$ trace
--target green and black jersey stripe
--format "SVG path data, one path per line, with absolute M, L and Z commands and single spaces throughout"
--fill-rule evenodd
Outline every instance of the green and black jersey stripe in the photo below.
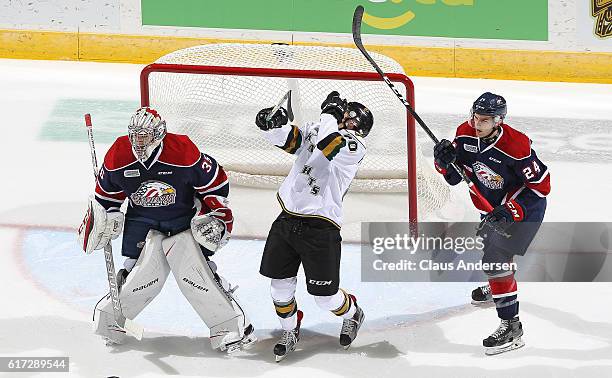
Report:
M 317 144 L 317 148 L 321 150 L 325 157 L 330 161 L 331 161 L 346 144 L 345 138 L 339 133 L 335 132 L 327 136 L 318 143 Z
M 300 131 L 298 127 L 292 125 L 291 128 L 292 128 L 290 132 L 284 145 L 278 147 L 289 153 L 294 154 L 298 150 L 301 145 L 302 141 L 302 136 Z

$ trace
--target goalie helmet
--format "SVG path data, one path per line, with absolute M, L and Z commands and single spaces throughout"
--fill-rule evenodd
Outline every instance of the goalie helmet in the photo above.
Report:
M 151 155 L 154 150 L 162 141 L 166 134 L 166 123 L 155 110 L 149 107 L 141 107 L 131 118 L 128 127 L 128 136 L 134 153 L 138 160 L 145 162 Z
M 356 134 L 362 137 L 366 137 L 371 130 L 374 121 L 373 116 L 371 112 L 367 107 L 360 103 L 356 102 L 349 102 L 347 105 L 347 110 L 348 116 L 344 121 L 347 126 L 351 125 Z

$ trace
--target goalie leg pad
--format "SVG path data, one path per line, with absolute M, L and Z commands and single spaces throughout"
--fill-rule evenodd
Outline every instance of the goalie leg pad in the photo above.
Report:
M 176 235 L 166 238 L 162 243 L 169 265 L 181 291 L 199 316 L 210 329 L 210 335 L 211 345 L 213 349 L 219 348 L 223 349 L 226 345 L 242 340 L 245 335 L 245 330 L 250 326 L 250 322 L 240 305 L 229 290 L 229 286 L 225 289 L 220 281 L 226 282 L 214 272 L 202 253 L 200 247 L 193 237 L 189 229 Z
M 170 269 L 162 248 L 162 241 L 166 235 L 152 229 L 147 235 L 144 248 L 136 264 L 131 270 L 120 289 L 119 297 L 123 313 L 127 318 L 132 319 L 138 315 L 160 292 L 168 276 Z M 107 294 L 96 306 L 94 317 L 94 332 L 108 339 L 114 343 L 120 344 L 125 337 L 124 333 L 116 327 L 110 294 Z

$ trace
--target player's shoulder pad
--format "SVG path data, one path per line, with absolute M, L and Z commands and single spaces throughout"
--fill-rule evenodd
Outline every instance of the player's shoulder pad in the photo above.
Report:
M 179 134 L 167 133 L 163 140 L 163 149 L 158 161 L 170 165 L 182 167 L 189 167 L 194 165 L 199 161 L 201 154 L 197 146 L 192 142 L 188 136 Z
M 130 142 L 127 135 L 117 138 L 106 154 L 104 160 L 104 164 L 105 168 L 109 171 L 113 171 L 121 169 L 132 164 L 136 162 L 137 160 L 132 150 Z
M 506 155 L 516 160 L 525 159 L 531 155 L 531 140 L 523 133 L 514 129 L 506 124 L 502 124 L 503 133 L 497 142 L 496 142 L 494 147 Z
M 477 138 L 475 129 L 466 121 L 457 127 L 456 133 L 455 137 L 458 138 L 462 137 Z

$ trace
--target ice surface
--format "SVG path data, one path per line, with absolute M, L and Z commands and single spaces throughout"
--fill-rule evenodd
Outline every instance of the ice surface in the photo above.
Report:
M 3 137 L 0 141 L 3 183 L 0 187 L 0 294 L 0 356 L 71 356 L 71 376 L 192 376 L 341 377 L 425 376 L 429 377 L 612 376 L 612 284 L 519 283 L 526 345 L 522 350 L 494 357 L 484 357 L 480 342 L 498 325 L 494 309 L 475 309 L 469 303 L 470 284 L 366 283 L 360 281 L 359 247 L 351 243 L 344 246 L 341 276 L 342 286 L 355 293 L 366 314 L 366 321 L 355 344 L 346 352 L 336 342 L 341 320 L 318 309 L 300 281 L 296 299 L 306 314 L 299 349 L 280 364 L 274 364 L 271 349 L 279 332 L 266 280 L 257 273 L 264 242 L 247 238 L 235 239 L 215 257 L 222 273 L 241 288 L 237 291 L 257 330 L 260 342 L 250 351 L 230 357 L 209 349 L 207 331 L 171 279 L 158 298 L 136 319 L 146 327 L 144 340 L 109 349 L 91 331 L 91 307 L 107 289 L 101 252 L 85 257 L 76 246 L 74 233 L 93 182 L 86 138 L 66 138 L 83 132 L 81 123 L 72 116 L 91 112 L 99 123 L 123 128 L 122 111 L 138 104 L 138 65 L 7 60 L 0 60 L 0 101 L 2 105 Z M 472 100 L 487 89 L 504 95 L 509 103 L 509 123 L 528 133 L 551 172 L 552 187 L 546 221 L 611 221 L 608 196 L 612 189 L 610 174 L 612 157 L 612 85 L 548 83 L 455 79 L 415 78 L 417 111 L 440 137 L 450 137 L 454 126 L 464 119 Z M 238 191 L 232 200 L 252 207 L 252 214 L 244 214 L 242 228 L 256 231 L 270 227 L 268 217 L 258 225 L 249 224 L 262 210 L 274 214 L 278 209 L 258 209 L 255 194 Z M 475 219 L 463 186 L 453 188 L 465 211 L 457 217 Z M 114 101 L 117 111 L 110 116 L 95 106 Z M 104 139 L 98 145 L 100 160 L 109 143 Z M 63 126 L 54 135 L 49 128 Z M 60 106 L 69 102 L 70 109 Z

